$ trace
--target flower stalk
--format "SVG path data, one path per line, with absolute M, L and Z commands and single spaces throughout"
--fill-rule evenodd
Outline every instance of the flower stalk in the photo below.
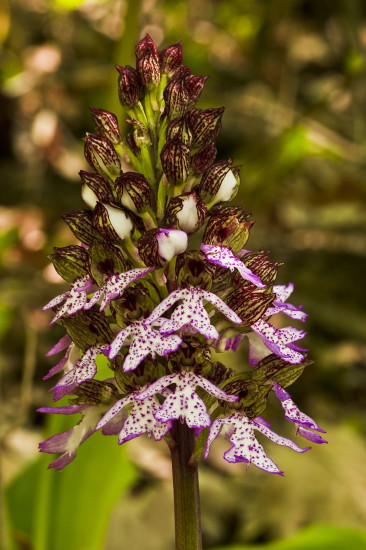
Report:
M 169 441 L 169 445 L 172 462 L 174 501 L 175 531 L 175 545 L 176 550 L 202 550 L 202 545 L 201 522 L 199 489 L 198 464 L 192 463 L 191 458 L 194 451 L 196 439 L 195 431 L 179 421 L 174 422 L 172 430 L 172 437 Z

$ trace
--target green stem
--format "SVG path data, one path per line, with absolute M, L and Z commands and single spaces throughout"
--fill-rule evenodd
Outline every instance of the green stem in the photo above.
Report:
M 198 471 L 198 466 L 194 464 L 190 466 L 190 460 L 194 450 L 195 442 L 195 431 L 179 421 L 174 422 L 172 433 L 174 439 L 170 444 L 172 463 L 174 494 L 175 530 L 176 550 L 202 550 L 202 543 L 199 494 Z

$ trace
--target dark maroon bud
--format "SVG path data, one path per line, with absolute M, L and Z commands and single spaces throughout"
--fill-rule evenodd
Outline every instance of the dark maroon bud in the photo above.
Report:
M 152 202 L 152 194 L 150 185 L 147 179 L 142 174 L 135 172 L 125 172 L 123 175 L 116 179 L 115 183 L 117 194 L 120 199 L 123 206 L 135 213 L 140 213 L 147 206 L 151 206 Z
M 159 55 L 161 72 L 165 74 L 169 77 L 172 77 L 177 70 L 181 66 L 182 58 L 182 42 L 178 42 L 172 45 L 161 51 Z
M 165 113 L 168 119 L 172 120 L 185 114 L 188 108 L 189 96 L 186 87 L 185 83 L 184 78 L 174 78 L 167 86 L 164 91 L 165 109 Z
M 192 75 L 188 75 L 185 79 L 186 88 L 189 98 L 189 105 L 192 106 L 197 102 L 202 92 L 205 83 L 208 78 L 207 76 Z
M 209 202 L 211 207 L 220 202 L 225 202 L 233 199 L 238 191 L 240 180 L 237 170 L 232 169 L 232 160 L 228 159 L 212 164 L 203 174 L 199 188 L 199 194 L 206 204 Z
M 271 286 L 275 281 L 277 276 L 278 268 L 283 264 L 269 261 L 269 254 L 263 251 L 258 252 L 251 252 L 244 255 L 242 259 L 248 269 L 250 269 L 254 274 L 258 276 L 263 283 L 267 286 Z M 241 286 L 243 279 L 238 272 L 239 277 L 237 277 L 237 273 L 235 273 L 233 281 L 236 285 Z
M 76 245 L 72 245 L 60 248 L 55 247 L 52 254 L 48 256 L 58 274 L 65 280 L 69 282 L 73 282 L 78 278 L 86 274 L 89 270 L 89 264 L 90 262 L 88 252 L 84 247 Z
M 188 176 L 191 162 L 190 150 L 191 149 L 177 140 L 173 140 L 165 145 L 161 153 L 161 161 L 163 170 L 170 184 L 179 185 L 185 182 Z
M 112 143 L 117 144 L 121 142 L 121 137 L 119 129 L 117 117 L 113 113 L 106 111 L 93 107 L 89 107 L 93 117 L 96 126 L 96 130 L 102 135 L 110 140 Z
M 171 121 L 167 129 L 166 134 L 166 142 L 172 141 L 176 139 L 180 141 L 184 144 L 189 146 L 191 144 L 192 136 L 184 117 L 180 117 L 182 118 L 177 118 Z
M 142 82 L 149 89 L 156 87 L 160 81 L 160 72 L 159 55 L 155 44 L 149 35 L 147 33 L 144 38 L 138 43 L 135 49 L 136 57 L 136 67 Z
M 225 293 L 225 301 L 230 308 L 240 317 L 243 326 L 250 326 L 263 316 L 266 311 L 272 304 L 276 296 L 274 293 L 268 293 L 268 289 L 260 289 L 251 284 L 249 285 L 243 285 L 239 288 L 237 287 L 232 289 L 227 293 Z
M 205 171 L 215 160 L 217 153 L 217 149 L 215 143 L 211 143 L 203 149 L 197 153 L 192 157 L 192 163 L 196 172 L 201 173 Z
M 175 76 L 173 77 L 178 79 L 191 74 L 191 73 L 190 69 L 186 66 L 185 65 L 181 65 L 177 70 L 174 75 Z
M 186 116 L 188 124 L 193 136 L 193 147 L 201 149 L 207 146 L 211 142 L 215 140 L 221 128 L 221 119 L 224 111 L 224 107 L 214 109 L 209 109 L 203 110 L 194 108 L 189 111 Z
M 119 99 L 122 106 L 128 109 L 134 107 L 141 97 L 143 92 L 143 86 L 138 74 L 136 70 L 129 66 L 123 67 L 116 65 L 116 69 L 117 69 L 119 73 L 118 88 Z
M 101 236 L 93 225 L 93 215 L 91 210 L 76 210 L 69 213 L 62 216 L 62 217 L 73 233 L 81 242 L 89 246 L 91 246 L 96 238 L 100 240 Z
M 211 216 L 204 233 L 203 239 L 203 243 L 215 246 L 224 246 L 232 249 L 235 254 L 242 249 L 249 237 L 249 232 L 254 222 L 248 220 L 250 214 L 246 212 L 240 207 L 233 206 L 233 207 L 218 208 Z
M 118 242 L 130 237 L 134 227 L 133 222 L 131 218 L 124 209 L 104 203 L 104 204 L 98 202 L 93 213 L 93 224 L 102 236 L 109 241 L 114 242 Z
M 177 260 L 176 269 L 178 286 L 180 287 L 195 286 L 207 290 L 211 288 L 213 279 L 216 269 L 215 265 L 206 261 L 204 255 L 197 251 L 191 251 L 178 255 Z
M 194 191 L 182 194 L 171 199 L 166 210 L 166 220 L 168 225 L 178 228 L 184 231 L 188 234 L 194 233 L 196 231 L 202 226 L 206 215 L 207 209 L 204 203 Z
M 95 169 L 100 174 L 108 178 L 112 178 L 120 174 L 121 168 L 119 159 L 111 142 L 109 139 L 103 136 L 99 136 L 88 133 L 84 139 L 85 143 L 84 148 L 85 157 L 91 167 Z
M 139 254 L 146 266 L 163 266 L 173 258 L 186 250 L 188 242 L 187 234 L 179 229 L 165 229 L 164 228 L 148 230 L 139 240 L 137 244 Z
M 109 182 L 99 174 L 91 173 L 82 170 L 78 173 L 82 181 L 82 189 L 81 194 L 83 199 L 88 206 L 93 209 L 98 201 L 101 202 L 108 202 L 113 199 L 113 194 Z

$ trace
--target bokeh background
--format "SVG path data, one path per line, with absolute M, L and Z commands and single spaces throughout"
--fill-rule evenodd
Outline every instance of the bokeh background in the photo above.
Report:
M 46 469 L 50 456 L 38 457 L 37 442 L 57 429 L 66 429 L 65 419 L 44 419 L 34 409 L 51 403 L 42 377 L 54 363 L 43 355 L 63 333 L 56 327 L 48 329 L 49 314 L 41 311 L 41 306 L 65 288 L 46 258 L 54 246 L 65 246 L 75 241 L 59 215 L 82 206 L 78 171 L 85 167 L 82 136 L 92 129 L 89 104 L 123 115 L 117 99 L 115 64 L 134 64 L 133 49 L 136 41 L 148 31 L 161 48 L 182 39 L 185 62 L 195 74 L 210 75 L 199 107 L 226 106 L 219 142 L 219 159 L 230 157 L 243 167 L 240 200 L 256 219 L 248 248 L 270 250 L 273 261 L 283 261 L 279 282 L 295 282 L 294 301 L 309 313 L 307 344 L 314 362 L 291 389 L 295 401 L 327 430 L 329 443 L 300 456 L 266 442 L 267 451 L 286 473 L 284 479 L 221 460 L 226 444 L 217 442 L 209 461 L 201 467 L 201 482 L 204 548 L 244 549 L 248 544 L 260 548 L 326 548 L 332 536 L 331 548 L 366 549 L 361 530 L 366 524 L 366 343 L 365 288 L 366 243 L 365 182 L 366 172 L 366 3 L 362 0 L 110 0 L 0 0 L 1 73 L 0 122 L 0 240 L 1 434 L 2 468 L 1 547 L 5 550 L 168 550 L 174 546 L 171 476 L 168 452 L 164 445 L 139 438 L 120 448 L 115 438 L 93 436 L 80 448 L 77 460 L 61 473 Z M 284 424 L 272 419 L 269 409 L 267 417 L 281 433 L 291 436 Z M 225 359 L 240 365 L 245 353 Z M 293 535 L 298 542 L 280 542 Z

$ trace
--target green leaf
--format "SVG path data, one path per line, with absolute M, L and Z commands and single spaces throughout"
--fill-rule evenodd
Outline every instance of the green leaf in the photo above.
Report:
M 39 550 L 101 550 L 103 543 L 111 511 L 118 498 L 131 486 L 136 478 L 135 468 L 126 457 L 125 448 L 118 445 L 116 436 L 104 436 L 98 432 L 90 437 L 78 450 L 76 459 L 62 471 L 48 470 L 47 467 L 52 459 L 51 455 L 44 454 L 17 478 L 11 483 L 6 492 L 6 502 L 11 534 L 16 534 L 16 539 L 29 541 L 32 548 Z M 47 435 L 63 432 L 77 423 L 79 416 L 50 415 L 48 419 Z

